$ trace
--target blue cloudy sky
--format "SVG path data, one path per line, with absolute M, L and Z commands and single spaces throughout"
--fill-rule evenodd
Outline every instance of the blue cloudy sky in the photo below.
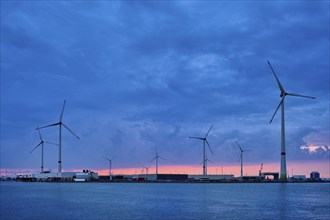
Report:
M 212 124 L 209 140 L 214 153 L 208 157 L 217 164 L 236 164 L 240 153 L 233 141 L 238 140 L 242 146 L 253 150 L 246 158 L 246 163 L 280 163 L 280 114 L 276 115 L 272 125 L 269 121 L 280 100 L 280 92 L 266 60 L 271 62 L 286 91 L 317 97 L 315 100 L 292 97 L 286 97 L 286 136 L 288 164 L 292 162 L 329 161 L 329 151 L 325 146 L 329 146 L 329 1 L 323 1 L 115 1 L 1 1 L 1 169 L 38 169 L 40 165 L 40 149 L 30 154 L 31 150 L 40 142 L 35 127 L 57 122 L 64 100 L 68 100 L 62 120 L 82 139 L 77 139 L 64 129 L 63 136 L 63 169 L 107 169 L 107 164 L 101 157 L 116 155 L 116 168 L 142 167 L 154 157 L 154 145 L 158 146 L 158 151 L 166 160 L 161 164 L 172 165 L 199 165 L 202 160 L 202 143 L 186 137 L 204 135 Z M 45 145 L 45 167 L 57 170 L 57 146 Z M 58 128 L 42 129 L 44 140 L 58 143 Z

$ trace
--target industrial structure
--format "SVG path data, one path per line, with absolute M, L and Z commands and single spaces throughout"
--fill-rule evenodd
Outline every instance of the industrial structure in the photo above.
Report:
M 206 176 L 207 174 L 207 159 L 206 154 L 205 143 L 207 144 L 211 153 L 213 154 L 213 152 L 207 140 L 208 135 L 213 126 L 213 123 L 204 137 L 189 137 L 189 138 L 202 140 L 203 142 L 203 161 L 202 159 L 203 163 L 203 175 Z
M 243 150 L 243 149 L 236 140 L 236 143 L 238 146 L 240 150 L 240 156 L 241 168 L 241 172 L 240 170 L 241 174 L 241 178 L 243 178 L 243 152 L 248 151 L 253 151 L 251 150 Z
M 21 181 L 36 182 L 34 181 L 54 182 L 54 181 L 59 182 L 74 182 L 72 181 L 79 182 L 94 181 L 98 181 L 99 179 L 98 173 L 94 172 L 90 170 L 84 170 L 81 172 L 67 172 L 55 173 L 46 171 L 42 173 L 36 174 L 17 175 L 16 180 Z
M 156 175 L 158 175 L 158 160 L 159 158 L 165 160 L 166 160 L 166 159 L 158 155 L 157 149 L 155 145 L 155 149 L 156 155 L 150 162 L 152 162 L 154 159 L 156 162 Z
M 283 88 L 276 74 L 269 61 L 268 63 L 276 80 L 281 92 L 280 96 L 281 100 L 274 113 L 270 121 L 270 124 L 272 122 L 280 106 L 281 106 L 281 166 L 280 173 L 276 172 L 262 172 L 263 164 L 262 162 L 258 176 L 243 176 L 243 152 L 252 150 L 243 149 L 237 141 L 236 142 L 240 150 L 240 164 L 241 162 L 240 178 L 235 178 L 233 174 L 211 175 L 207 175 L 207 169 L 208 161 L 211 162 L 207 157 L 206 144 L 213 155 L 213 152 L 207 139 L 207 138 L 213 126 L 213 123 L 203 137 L 189 137 L 189 138 L 203 141 L 203 158 L 202 162 L 203 166 L 203 175 L 174 174 L 159 174 L 158 169 L 158 159 L 167 160 L 158 154 L 157 149 L 155 145 L 155 157 L 150 162 L 150 163 L 155 160 L 156 164 L 155 174 L 149 174 L 148 171 L 150 167 L 145 166 L 146 173 L 144 175 L 142 170 L 141 174 L 131 175 L 112 175 L 112 162 L 113 158 L 103 158 L 109 162 L 109 181 L 180 181 L 178 182 L 187 181 L 257 181 L 266 181 L 270 180 L 277 181 L 287 181 L 286 166 L 285 139 L 284 105 L 284 100 L 287 95 L 315 99 L 314 97 L 301 95 L 293 93 L 287 93 Z M 108 178 L 99 178 L 98 174 L 89 170 L 83 170 L 83 172 L 62 172 L 61 150 L 62 146 L 62 125 L 74 136 L 79 139 L 79 137 L 62 122 L 66 101 L 65 99 L 64 102 L 61 113 L 60 112 L 59 122 L 36 128 L 39 134 L 40 142 L 31 152 L 31 153 L 41 145 L 41 170 L 40 174 L 27 175 L 20 179 L 43 181 L 74 181 L 81 182 L 93 180 L 103 180 Z M 54 126 L 59 126 L 59 138 L 58 169 L 58 173 L 53 173 L 49 171 L 44 171 L 44 143 L 55 144 L 53 143 L 44 141 L 41 135 L 40 129 Z M 321 180 L 319 172 L 313 171 L 310 175 L 310 180 L 316 181 Z M 304 181 L 308 178 L 302 175 L 296 175 L 291 177 L 292 182 L 293 181 L 297 180 Z
M 63 115 L 66 102 L 66 100 L 64 100 L 64 102 L 62 110 L 59 118 L 59 122 L 55 123 L 40 127 L 36 128 L 36 130 L 37 130 L 49 127 L 55 126 L 59 126 L 59 144 L 58 167 L 58 173 L 60 174 L 62 171 L 62 163 L 61 156 L 62 138 L 62 126 L 64 127 L 70 132 L 78 139 L 80 139 L 73 131 L 69 129 L 69 127 L 62 122 Z
M 321 180 L 320 173 L 316 171 L 314 171 L 310 173 L 310 179 L 313 180 L 317 180 L 315 181 Z
M 109 161 L 109 181 L 112 181 L 112 161 L 114 158 L 114 157 L 110 159 L 108 158 L 103 158 L 108 161 Z
M 315 97 L 307 96 L 294 93 L 287 93 L 284 89 L 279 80 L 276 74 L 269 61 L 268 62 L 270 69 L 271 67 L 272 72 L 274 75 L 281 93 L 280 94 L 281 99 L 279 104 L 276 109 L 270 121 L 270 123 L 271 123 L 279 108 L 281 105 L 281 160 L 280 175 L 280 179 L 281 181 L 285 181 L 287 180 L 286 159 L 285 140 L 285 128 L 284 109 L 284 100 L 287 95 L 290 96 L 294 96 L 306 98 L 315 99 Z
M 36 148 L 39 148 L 37 147 L 41 146 L 41 173 L 45 172 L 44 171 L 44 143 L 52 144 L 54 145 L 58 145 L 56 144 L 51 142 L 45 141 L 43 139 L 41 135 L 41 133 L 39 127 L 37 129 L 39 134 L 40 142 L 35 148 L 30 151 L 31 154 Z

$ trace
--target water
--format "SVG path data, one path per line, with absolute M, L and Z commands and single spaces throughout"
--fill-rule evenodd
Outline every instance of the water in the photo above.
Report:
M 274 183 L 218 184 L 148 183 L 43 183 L 1 182 L 1 220 L 20 219 L 124 219 L 224 219 L 330 219 L 330 183 L 294 183 L 288 184 Z

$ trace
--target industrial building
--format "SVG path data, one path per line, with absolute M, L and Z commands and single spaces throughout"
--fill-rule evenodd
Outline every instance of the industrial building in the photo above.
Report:
M 56 173 L 48 172 L 44 172 L 37 174 L 32 174 L 27 176 L 26 178 L 32 178 L 33 181 L 88 181 L 95 180 L 99 179 L 98 173 L 88 170 L 84 170 L 81 172 L 66 172 Z M 24 181 L 24 179 L 21 180 Z
M 230 181 L 235 180 L 234 175 L 230 174 L 226 175 L 199 175 L 177 174 L 137 174 L 135 175 L 113 175 L 113 179 L 112 181 L 159 181 L 174 182 L 179 182 L 198 181 Z M 109 176 L 101 176 L 99 177 L 101 181 L 109 181 Z
M 294 175 L 289 179 L 292 181 L 306 181 L 306 176 L 304 175 Z
M 135 175 L 135 179 L 139 181 L 187 181 L 188 179 L 188 175 L 186 174 L 140 174 L 136 176 Z
M 222 175 L 188 175 L 189 180 L 203 180 L 208 181 L 206 180 L 212 181 L 219 180 L 217 181 L 224 180 L 234 180 L 234 175 L 230 174 L 224 174 Z
M 320 173 L 316 171 L 314 171 L 310 173 L 310 180 L 314 181 L 318 181 L 321 180 L 320 175 Z
M 260 172 L 260 179 L 263 180 L 271 180 L 278 181 L 279 179 L 279 173 L 277 172 Z

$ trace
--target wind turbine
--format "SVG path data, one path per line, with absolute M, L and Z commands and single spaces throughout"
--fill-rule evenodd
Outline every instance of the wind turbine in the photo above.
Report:
M 206 164 L 205 169 L 207 174 L 207 166 L 208 162 L 215 163 L 207 158 L 207 154 L 206 153 L 205 166 Z M 201 164 L 203 163 L 202 161 Z
M 62 110 L 60 115 L 59 122 L 52 124 L 41 127 L 36 128 L 36 130 L 42 129 L 47 127 L 58 126 L 59 126 L 59 151 L 58 168 L 58 173 L 61 173 L 62 171 L 61 155 L 62 139 L 62 126 L 63 126 L 77 138 L 80 139 L 73 131 L 69 129 L 69 127 L 65 125 L 62 121 L 64 109 L 65 108 L 66 100 L 64 100 L 64 102 Z
M 44 143 L 53 144 L 53 145 L 57 145 L 57 144 L 45 141 L 42 138 L 41 133 L 39 129 L 39 126 L 38 129 L 37 128 L 39 134 L 40 142 L 35 148 L 30 151 L 31 154 L 36 148 L 38 148 L 41 144 L 41 173 L 42 173 L 45 171 L 43 170 L 44 166 L 43 168 L 44 162 Z
M 158 175 L 158 158 L 165 160 L 166 160 L 166 159 L 158 155 L 157 149 L 155 145 L 156 156 L 150 161 L 150 163 L 154 160 L 156 160 L 156 175 Z
M 235 141 L 238 146 L 240 150 L 240 155 L 241 169 L 241 178 L 243 178 L 243 152 L 248 151 L 253 151 L 251 150 L 246 150 L 242 149 L 242 148 L 237 141 Z
M 207 160 L 206 156 L 205 143 L 207 144 L 211 153 L 213 154 L 213 152 L 207 140 L 208 135 L 213 126 L 213 123 L 204 137 L 189 137 L 189 138 L 202 140 L 203 142 L 203 174 L 204 176 L 207 175 Z
M 109 161 L 109 181 L 112 181 L 112 161 L 115 157 L 115 156 L 110 159 L 108 158 L 103 158 L 108 161 Z
M 148 175 L 148 172 L 150 167 L 144 166 L 144 167 L 146 171 L 146 175 Z
M 294 93 L 287 93 L 284 89 L 279 80 L 276 74 L 269 61 L 268 62 L 270 68 L 271 68 L 273 75 L 274 75 L 281 93 L 280 94 L 281 99 L 279 104 L 276 109 L 269 123 L 271 123 L 279 108 L 281 105 L 281 162 L 280 175 L 280 179 L 281 181 L 285 181 L 287 180 L 286 161 L 285 140 L 285 129 L 284 110 L 284 100 L 287 95 L 290 96 L 296 96 L 306 98 L 315 99 L 315 97 L 307 96 Z

